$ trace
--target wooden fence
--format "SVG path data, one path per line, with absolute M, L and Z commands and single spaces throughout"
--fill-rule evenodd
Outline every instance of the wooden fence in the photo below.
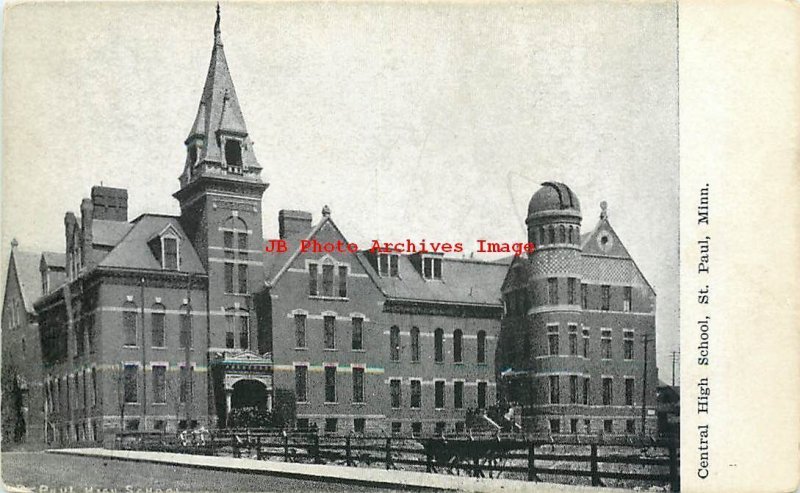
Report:
M 570 482 L 604 486 L 611 480 L 618 486 L 647 485 L 669 485 L 671 491 L 679 491 L 679 444 L 674 440 L 654 440 L 635 437 L 606 437 L 583 435 L 559 436 L 554 437 L 516 434 L 467 434 L 440 436 L 367 435 L 361 434 L 337 435 L 290 431 L 260 430 L 211 430 L 187 432 L 179 435 L 154 432 L 127 432 L 117 435 L 115 443 L 116 448 L 239 457 L 252 457 L 260 460 L 277 459 L 287 462 L 323 463 L 354 467 L 375 467 L 455 474 L 466 474 L 477 477 L 511 477 L 531 481 Z

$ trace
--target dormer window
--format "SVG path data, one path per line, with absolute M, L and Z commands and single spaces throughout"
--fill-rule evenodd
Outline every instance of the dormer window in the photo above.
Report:
M 166 270 L 179 270 L 178 238 L 170 236 L 165 236 L 161 238 L 162 246 L 162 268 Z
M 378 272 L 380 277 L 399 277 L 398 268 L 398 264 L 399 256 L 396 254 L 379 254 L 378 259 Z
M 432 280 L 442 280 L 442 259 L 439 257 L 423 257 L 423 275 L 425 279 Z

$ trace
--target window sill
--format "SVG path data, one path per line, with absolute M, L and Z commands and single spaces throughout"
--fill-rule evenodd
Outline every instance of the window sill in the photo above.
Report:
M 309 401 L 296 401 L 296 404 L 301 405 L 308 405 L 309 403 Z
M 251 293 L 240 293 L 228 292 L 224 292 L 224 295 L 231 296 L 235 296 L 250 297 L 252 296 Z
M 297 351 L 307 351 L 308 349 L 308 347 L 295 347 L 294 350 Z
M 129 345 L 125 344 L 124 343 L 123 348 L 132 349 L 137 349 L 140 347 L 137 345 Z
M 351 349 L 352 352 L 362 353 L 366 353 L 368 351 L 364 349 Z
M 151 349 L 158 350 L 166 350 L 169 348 L 166 346 L 152 346 Z
M 165 406 L 168 404 L 165 402 L 153 402 L 152 405 L 155 406 Z
M 309 299 L 319 300 L 326 301 L 341 301 L 345 302 L 350 301 L 349 297 L 330 296 L 318 295 L 308 295 Z
M 351 403 L 353 404 L 352 405 L 360 407 L 366 406 L 366 402 L 362 401 L 355 401 Z
M 323 348 L 323 351 L 332 352 L 338 351 L 338 349 L 336 348 Z
M 322 404 L 330 406 L 334 405 L 338 405 L 340 403 L 336 402 L 327 402 L 327 401 Z

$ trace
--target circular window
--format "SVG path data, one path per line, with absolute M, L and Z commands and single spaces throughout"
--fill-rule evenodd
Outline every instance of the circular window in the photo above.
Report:
M 598 234 L 597 238 L 597 242 L 598 246 L 602 251 L 607 252 L 613 247 L 613 238 L 609 231 L 603 230 Z

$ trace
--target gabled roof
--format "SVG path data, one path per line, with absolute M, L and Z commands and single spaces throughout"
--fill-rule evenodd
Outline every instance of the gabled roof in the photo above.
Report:
M 181 239 L 179 248 L 180 262 L 180 271 L 186 273 L 202 273 L 206 272 L 194 248 L 180 225 L 177 217 L 160 215 L 143 214 L 136 219 L 127 233 L 98 265 L 104 267 L 114 267 L 140 269 L 161 270 L 161 262 L 152 254 L 147 242 L 169 227 L 175 230 Z
M 57 268 L 64 269 L 66 265 L 66 256 L 64 253 L 56 252 L 46 252 L 48 251 L 42 253 L 42 261 L 50 268 Z
M 41 275 L 39 269 L 41 254 L 32 252 L 23 251 L 15 248 L 12 251 L 9 264 L 9 274 L 11 271 L 11 264 L 13 263 L 16 274 L 21 290 L 22 297 L 25 308 L 28 313 L 34 313 L 33 304 L 41 295 Z

